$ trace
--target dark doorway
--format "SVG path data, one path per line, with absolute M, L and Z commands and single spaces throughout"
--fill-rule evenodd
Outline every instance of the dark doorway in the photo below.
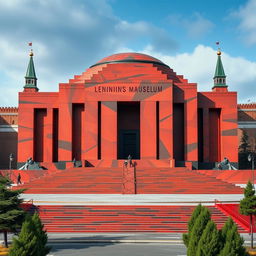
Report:
M 45 121 L 47 114 L 47 109 L 45 108 L 38 108 L 34 109 L 34 154 L 33 159 L 37 162 L 43 162 L 44 160 L 44 147 L 45 125 Z
M 82 143 L 81 145 L 82 139 L 82 116 L 84 112 L 84 104 L 72 104 L 72 159 L 81 160 L 82 150 Z
M 118 159 L 126 159 L 130 153 L 133 159 L 140 159 L 140 102 L 118 102 L 117 104 L 118 134 Z
M 221 161 L 220 152 L 220 121 L 221 109 L 217 108 L 210 108 L 209 111 L 209 120 L 210 124 L 209 129 L 209 134 L 212 136 L 209 136 L 209 145 L 210 143 L 209 152 L 209 158 L 210 162 L 216 162 Z
M 174 158 L 176 162 L 180 161 L 184 161 L 184 104 L 180 103 L 175 103 L 173 106 L 173 146 Z

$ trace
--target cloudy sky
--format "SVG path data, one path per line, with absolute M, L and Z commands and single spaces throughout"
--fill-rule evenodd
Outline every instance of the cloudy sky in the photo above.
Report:
M 238 91 L 239 102 L 256 102 L 256 0 L 193 0 L 60 0 L 0 0 L 0 92 L 1 97 L 0 106 L 17 106 L 17 92 L 23 90 L 24 82 L 24 77 L 29 59 L 28 54 L 29 50 L 28 42 L 33 41 L 34 59 L 38 81 L 39 91 L 57 91 L 59 82 L 66 82 L 76 74 L 80 74 L 90 66 L 102 58 L 115 53 L 131 51 L 145 53 L 160 59 L 180 74 L 184 75 L 191 82 L 196 82 L 200 90 L 204 91 L 211 90 L 216 60 L 216 40 L 221 42 L 222 58 L 230 91 Z

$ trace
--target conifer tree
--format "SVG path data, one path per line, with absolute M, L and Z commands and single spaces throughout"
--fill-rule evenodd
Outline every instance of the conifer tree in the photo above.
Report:
M 253 248 L 253 225 L 252 227 L 253 221 L 253 216 L 256 215 L 256 199 L 254 187 L 250 181 L 249 180 L 246 187 L 244 190 L 244 197 L 240 202 L 240 213 L 244 215 L 249 215 L 250 217 L 250 225 L 251 243 L 251 248 Z
M 21 231 L 18 237 L 13 239 L 13 245 L 9 253 L 9 256 L 45 256 L 49 253 L 50 249 L 51 248 L 46 246 L 47 242 L 47 236 L 46 231 L 43 230 L 43 226 L 39 217 L 38 214 L 34 214 L 33 217 L 29 216 L 23 224 L 22 227 Z
M 19 190 L 12 190 L 8 188 L 11 183 L 9 179 L 6 177 L 0 175 L 0 230 L 3 232 L 4 236 L 4 243 L 5 247 L 8 247 L 7 234 L 7 232 L 15 232 L 20 228 L 22 223 L 24 219 L 25 213 L 20 207 L 20 203 L 21 204 L 23 200 L 19 198 L 19 195 L 25 191 L 21 189 Z
M 200 214 L 197 218 L 194 224 L 189 241 L 187 252 L 187 255 L 190 256 L 196 256 L 197 249 L 198 245 L 198 243 L 203 233 L 203 232 L 211 218 L 208 208 L 204 207 L 203 207 Z
M 35 228 L 33 227 L 33 223 L 31 217 L 29 217 L 23 222 L 21 231 L 18 237 L 19 238 L 13 238 L 13 244 L 9 252 L 9 256 L 36 256 L 38 252 L 37 249 L 38 248 L 37 243 L 38 241 L 36 237 L 34 232 Z
M 47 255 L 50 251 L 50 247 L 46 246 L 48 239 L 47 233 L 44 229 L 44 225 L 42 223 L 40 218 L 38 214 L 34 214 L 32 218 L 32 222 L 33 222 L 36 234 L 36 235 L 38 242 L 38 252 L 39 252 L 38 256 L 43 256 Z
M 183 241 L 186 247 L 188 247 L 189 242 L 192 230 L 195 222 L 197 218 L 200 214 L 202 209 L 202 205 L 200 203 L 194 210 L 190 219 L 188 223 L 188 232 L 186 235 L 184 232 L 183 237 Z
M 239 146 L 239 151 L 242 153 L 248 153 L 250 149 L 249 138 L 249 137 L 246 131 L 244 130 L 242 131 L 241 144 Z
M 232 218 L 229 217 L 227 221 L 225 223 L 220 232 L 221 248 L 223 248 L 226 242 L 227 235 L 228 231 L 232 229 L 234 223 L 232 219 Z
M 248 155 L 250 153 L 250 149 L 251 147 L 249 143 L 249 137 L 246 131 L 247 130 L 243 130 L 241 139 L 239 147 L 239 165 L 240 169 L 247 169 L 249 168 Z
M 233 256 L 244 256 L 248 255 L 244 246 L 243 245 L 244 241 L 242 237 L 240 235 L 237 230 L 237 226 L 236 225 L 230 217 L 223 227 L 221 231 L 221 239 L 223 243 L 223 245 L 219 255 L 222 256 L 228 256 L 226 255 Z
M 215 223 L 211 220 L 209 221 L 208 222 L 206 227 L 204 230 L 200 240 L 199 241 L 196 253 L 196 256 L 217 256 L 220 250 L 220 235 L 219 231 L 218 231 Z
M 223 243 L 225 243 L 227 235 L 227 232 L 233 227 L 234 223 L 232 219 L 232 218 L 229 217 L 227 221 L 225 223 L 221 230 L 221 238 L 223 241 Z

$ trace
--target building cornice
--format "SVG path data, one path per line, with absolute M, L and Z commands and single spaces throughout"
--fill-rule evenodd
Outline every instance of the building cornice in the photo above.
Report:
M 5 113 L 18 113 L 18 107 L 0 107 L 0 115 L 4 114 Z

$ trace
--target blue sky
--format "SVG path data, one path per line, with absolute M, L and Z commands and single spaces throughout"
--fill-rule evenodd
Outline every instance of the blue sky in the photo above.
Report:
M 58 83 L 67 81 L 76 74 L 80 74 L 93 64 L 103 57 L 120 52 L 133 51 L 145 53 L 160 59 L 180 74 L 184 75 L 191 82 L 198 83 L 198 90 L 206 91 L 211 90 L 216 60 L 216 41 L 221 41 L 222 58 L 230 91 L 238 91 L 239 102 L 256 102 L 256 0 L 218 0 L 212 1 L 164 0 L 48 0 L 0 0 L 0 83 L 1 99 L 0 106 L 17 106 L 17 92 L 23 90 L 24 76 L 28 62 L 28 42 L 33 41 L 34 59 L 38 81 L 39 91 L 58 91 Z

